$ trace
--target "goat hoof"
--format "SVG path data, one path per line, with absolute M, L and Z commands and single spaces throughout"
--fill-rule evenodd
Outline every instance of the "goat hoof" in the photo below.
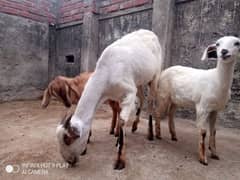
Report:
M 209 163 L 205 160 L 200 159 L 199 162 L 204 165 L 207 166 L 208 164 Z
M 87 148 L 81 153 L 81 157 L 82 156 L 86 155 L 87 151 Z
M 132 133 L 134 133 L 137 129 L 138 128 L 133 126 L 132 129 Z
M 111 135 L 115 134 L 113 133 L 115 132 L 111 130 L 109 133 Z
M 211 156 L 211 158 L 216 160 L 220 160 L 219 156 L 215 154 L 211 154 L 210 158 Z
M 171 140 L 173 141 L 177 141 L 179 140 L 175 137 L 172 137 Z
M 162 140 L 161 139 L 163 138 L 160 136 L 156 135 L 156 139 Z
M 125 168 L 125 161 L 121 159 L 119 159 L 115 161 L 114 168 L 116 170 L 120 170 Z
M 76 157 L 74 157 L 74 159 L 70 161 L 67 161 L 69 165 L 69 168 L 71 168 L 75 167 L 77 162 L 78 162 L 78 158 Z
M 134 133 L 137 129 L 137 124 L 136 126 L 135 121 L 132 126 L 132 133 Z
M 153 135 L 150 135 L 146 138 L 150 141 L 153 141 L 154 139 Z

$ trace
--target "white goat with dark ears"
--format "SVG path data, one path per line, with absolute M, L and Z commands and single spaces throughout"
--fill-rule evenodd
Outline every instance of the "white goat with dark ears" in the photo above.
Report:
M 175 111 L 178 106 L 183 107 L 196 107 L 197 118 L 196 122 L 199 130 L 199 161 L 206 166 L 208 164 L 205 149 L 205 139 L 207 132 L 206 123 L 209 118 L 209 148 L 211 152 L 211 157 L 215 159 L 219 159 L 216 150 L 216 144 L 215 139 L 216 131 L 215 126 L 217 114 L 220 110 L 223 110 L 230 97 L 232 81 L 233 80 L 234 66 L 240 54 L 240 39 L 232 36 L 226 36 L 221 38 L 215 43 L 207 47 L 204 52 L 202 58 L 203 61 L 209 58 L 216 59 L 217 61 L 217 68 L 206 70 L 190 68 L 191 67 L 174 66 L 167 69 L 161 73 L 159 84 L 158 101 L 159 105 L 156 111 L 157 116 L 156 121 L 156 136 L 161 139 L 160 126 L 160 115 L 168 111 L 169 123 L 169 129 L 172 139 L 173 140 L 177 140 L 175 129 L 174 120 L 173 120 Z
M 65 118 L 65 121 L 57 127 L 57 136 L 60 146 L 60 151 L 64 159 L 72 165 L 76 163 L 79 155 L 85 151 L 87 146 L 87 142 L 94 114 L 98 105 L 107 99 L 111 99 L 119 102 L 121 109 L 119 125 L 120 125 L 120 132 L 117 143 L 118 150 L 117 157 L 114 165 L 114 169 L 123 169 L 125 166 L 125 125 L 129 118 L 131 112 L 135 105 L 137 87 L 143 85 L 148 84 L 150 88 L 149 103 L 150 101 L 149 112 L 152 113 L 153 99 L 156 95 L 156 91 L 158 81 L 162 67 L 162 53 L 161 46 L 156 35 L 152 32 L 147 30 L 138 30 L 125 36 L 108 46 L 101 55 L 97 63 L 95 72 L 88 81 L 85 87 L 75 112 L 71 118 Z M 149 132 L 149 136 L 153 136 L 152 132 Z

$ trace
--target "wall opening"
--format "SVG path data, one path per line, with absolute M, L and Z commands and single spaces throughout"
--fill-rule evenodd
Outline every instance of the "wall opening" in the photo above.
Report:
M 68 55 L 66 56 L 65 57 L 66 63 L 71 63 L 72 65 L 75 61 L 74 55 Z

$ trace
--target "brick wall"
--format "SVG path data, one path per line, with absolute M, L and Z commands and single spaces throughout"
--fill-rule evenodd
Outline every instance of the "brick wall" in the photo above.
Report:
M 60 7 L 59 14 L 59 19 L 58 23 L 61 24 L 82 20 L 83 18 L 84 13 L 91 11 L 97 14 L 106 14 L 118 11 L 132 8 L 141 6 L 147 4 L 152 4 L 152 0 L 63 0 Z
M 91 12 L 98 14 L 106 14 L 114 12 L 132 8 L 137 7 L 148 4 L 152 4 L 152 0 L 0 0 L 0 12 L 27 18 L 37 21 L 41 22 L 45 22 L 63 24 L 72 22 L 76 21 L 80 21 L 83 19 L 84 13 Z
M 13 15 L 19 16 L 31 19 L 36 21 L 43 22 L 55 22 L 56 18 L 54 11 L 55 6 L 54 1 L 46 0 L 0 0 L 0 12 L 8 14 Z
M 102 0 L 99 4 L 99 12 L 102 14 L 107 14 L 109 13 L 118 11 L 123 10 L 140 6 L 147 4 L 152 4 L 152 0 Z
M 84 0 L 64 0 L 60 6 L 59 13 L 59 18 L 58 23 L 63 24 L 61 23 L 66 23 L 74 21 L 82 20 L 83 18 L 83 16 L 85 5 L 83 1 Z

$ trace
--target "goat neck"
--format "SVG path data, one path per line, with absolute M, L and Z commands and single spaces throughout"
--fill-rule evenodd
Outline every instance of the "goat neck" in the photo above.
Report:
M 232 84 L 233 79 L 234 67 L 236 61 L 235 59 L 230 62 L 226 63 L 221 60 L 218 60 L 216 71 L 217 71 L 218 77 L 222 85 L 223 89 L 230 89 L 230 88 Z
M 88 126 L 91 126 L 92 120 L 97 107 L 102 98 L 103 93 L 104 93 L 105 84 L 106 82 L 104 77 L 103 79 L 104 73 L 100 75 L 95 73 L 90 77 L 90 78 L 85 86 L 84 90 L 80 99 L 78 103 L 74 114 L 72 120 L 71 118 L 71 123 L 73 124 L 77 123 L 77 124 L 81 123 L 79 122 L 80 120 L 82 124 L 83 123 Z

